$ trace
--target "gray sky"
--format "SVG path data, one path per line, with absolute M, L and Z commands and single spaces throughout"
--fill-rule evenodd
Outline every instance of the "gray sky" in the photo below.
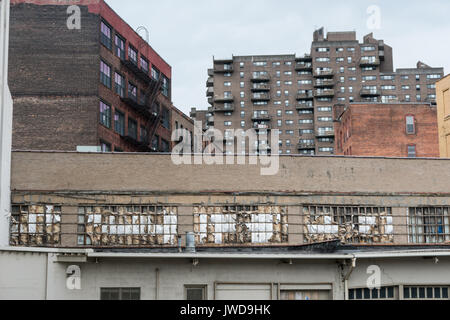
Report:
M 150 44 L 173 68 L 173 99 L 175 106 L 188 114 L 191 107 L 204 108 L 208 107 L 206 92 L 207 69 L 212 67 L 212 57 L 221 58 L 229 58 L 233 55 L 274 54 L 294 54 L 301 55 L 309 53 L 313 30 L 322 26 L 328 31 L 356 31 L 359 41 L 366 34 L 374 31 L 374 37 L 393 47 L 394 53 L 394 68 L 415 67 L 417 61 L 420 60 L 434 67 L 444 67 L 446 75 L 450 69 L 450 22 L 448 18 L 450 11 L 450 0 L 352 0 L 342 1 L 266 0 L 129 0 L 105 0 L 113 9 L 135 29 L 142 25 L 150 30 Z M 381 29 L 369 30 L 367 23 L 369 16 L 367 10 L 370 5 L 377 5 L 381 10 Z

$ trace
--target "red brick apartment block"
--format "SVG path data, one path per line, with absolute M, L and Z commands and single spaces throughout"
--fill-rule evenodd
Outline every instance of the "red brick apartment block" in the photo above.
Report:
M 411 103 L 396 103 L 380 104 L 376 103 L 366 104 L 352 104 L 344 111 L 335 114 L 336 124 L 335 130 L 337 155 L 396 157 L 439 157 L 439 148 L 437 118 L 437 112 L 436 107 L 429 104 Z M 336 112 L 343 109 L 335 108 Z

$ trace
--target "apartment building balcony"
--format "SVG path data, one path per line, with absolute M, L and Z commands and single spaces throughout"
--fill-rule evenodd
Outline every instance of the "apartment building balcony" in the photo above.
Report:
M 321 138 L 330 137 L 334 137 L 335 135 L 335 134 L 334 130 L 318 130 L 316 133 L 316 137 Z
M 304 143 L 300 142 L 299 144 L 298 142 L 297 149 L 300 150 L 315 150 L 315 145 L 314 141 L 313 143 Z
M 213 97 L 214 95 L 214 88 L 210 87 L 209 87 L 206 92 L 206 96 L 209 97 Z
M 257 75 L 253 74 L 251 78 L 251 81 L 256 83 L 261 82 L 266 82 L 270 81 L 270 76 L 267 74 L 263 74 Z
M 261 123 L 255 122 L 252 127 L 254 128 L 252 129 L 259 130 L 271 130 L 272 127 L 270 123 L 268 122 Z
M 266 83 L 257 83 L 253 85 L 251 89 L 252 92 L 263 92 L 270 91 L 270 85 Z
M 234 96 L 232 95 L 217 95 L 215 96 L 214 97 L 214 102 L 233 102 L 234 100 Z
M 214 85 L 214 79 L 213 77 L 209 77 L 206 83 L 206 86 L 209 87 L 213 87 Z
M 330 78 L 334 77 L 334 70 L 330 69 L 331 70 L 315 70 L 314 73 L 314 77 L 319 78 Z
M 210 116 L 206 118 L 207 121 L 205 122 L 209 125 L 214 125 L 214 116 Z
M 380 64 L 380 59 L 377 57 L 373 58 L 363 57 L 360 59 L 360 63 L 359 63 L 361 67 L 379 66 Z
M 360 94 L 360 96 L 365 97 L 373 97 L 380 96 L 381 94 L 380 90 L 378 89 L 361 89 Z
M 307 91 L 309 92 L 302 93 L 298 93 L 296 97 L 297 100 L 313 100 L 314 97 L 312 91 Z
M 314 87 L 318 88 L 327 87 L 334 87 L 335 84 L 333 79 L 316 79 L 314 82 Z
M 252 116 L 252 121 L 271 121 L 271 117 L 267 114 L 255 113 Z
M 235 110 L 234 105 L 235 104 L 230 104 L 228 105 L 216 105 L 213 107 L 213 111 L 216 112 L 233 112 Z
M 298 71 L 312 71 L 313 69 L 313 67 L 311 62 L 297 62 L 295 65 L 295 70 Z
M 138 67 L 137 63 L 131 60 L 127 59 L 123 60 L 121 60 L 121 64 L 131 71 L 141 80 L 148 84 L 149 83 L 155 80 L 150 77 L 148 73 L 148 70 L 147 72 Z
M 271 97 L 270 99 L 270 94 L 266 93 L 262 94 L 254 94 L 251 99 L 252 102 L 259 101 L 270 101 Z
M 317 97 L 332 97 L 336 94 L 335 93 L 333 89 L 323 89 L 321 90 L 315 90 L 314 92 L 314 96 Z
M 314 110 L 314 106 L 311 102 L 311 104 L 298 104 L 296 107 L 297 110 Z
M 295 61 L 296 60 L 298 62 L 312 62 L 312 56 L 310 55 L 305 54 L 303 57 L 296 57 Z
M 234 71 L 233 65 L 231 64 L 215 64 L 214 67 L 214 73 L 233 73 Z
M 214 101 L 213 97 L 209 97 L 208 99 L 208 103 L 211 105 L 213 105 Z
M 208 69 L 208 75 L 209 77 L 213 77 L 214 75 L 214 69 Z

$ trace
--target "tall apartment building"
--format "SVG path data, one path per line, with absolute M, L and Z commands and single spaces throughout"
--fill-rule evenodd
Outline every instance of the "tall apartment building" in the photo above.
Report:
M 380 40 L 375 39 L 372 34 L 366 35 L 361 44 L 356 38 L 356 32 L 329 32 L 325 37 L 323 28 L 314 32 L 310 53 L 298 58 L 296 55 L 236 56 L 226 60 L 214 60 L 214 67 L 208 70 L 207 91 L 208 101 L 212 107 L 215 128 L 221 130 L 242 128 L 246 129 L 271 130 L 278 129 L 280 133 L 280 153 L 295 154 L 321 155 L 334 153 L 334 140 L 333 107 L 338 104 L 347 105 L 352 102 L 435 102 L 435 82 L 443 76 L 443 68 L 432 68 L 422 62 L 418 63 L 416 68 L 393 70 L 393 61 L 392 48 Z
M 450 158 L 450 74 L 445 77 L 436 84 L 438 112 L 439 139 L 440 155 L 443 158 Z
M 12 0 L 11 5 L 10 70 L 10 83 L 14 104 L 13 149 L 51 150 L 75 150 L 79 147 L 101 147 L 102 151 L 132 152 L 171 151 L 171 117 L 173 110 L 171 99 L 171 66 L 134 30 L 102 0 L 91 0 L 56 2 L 52 1 Z M 69 10 L 69 5 L 75 5 L 80 11 L 78 16 L 77 9 Z M 82 28 L 78 29 L 73 19 L 78 19 Z

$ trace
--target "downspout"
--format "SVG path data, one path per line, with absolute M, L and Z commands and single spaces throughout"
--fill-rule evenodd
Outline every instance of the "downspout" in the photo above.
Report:
M 356 263 L 357 259 L 353 254 L 352 263 L 346 275 L 344 278 L 344 290 L 345 300 L 349 300 L 348 287 L 348 281 L 353 271 L 356 267 Z
M 160 279 L 159 281 L 160 276 L 159 275 L 159 270 L 160 272 L 159 268 L 156 268 L 155 271 L 155 300 L 159 300 L 159 287 L 160 285 L 159 283 Z

